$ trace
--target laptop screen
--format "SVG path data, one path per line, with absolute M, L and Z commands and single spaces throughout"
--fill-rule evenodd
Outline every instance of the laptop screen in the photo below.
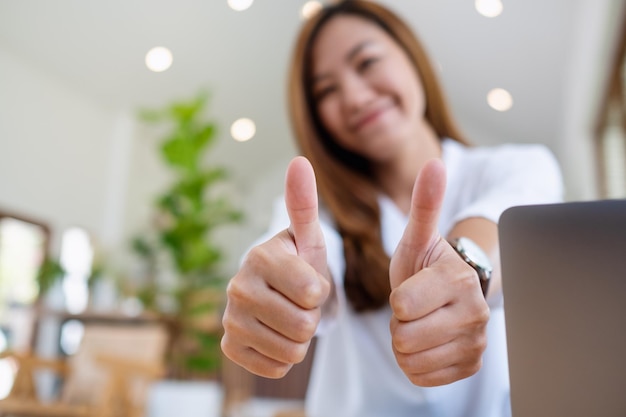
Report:
M 502 274 L 511 388 L 511 402 L 513 417 L 585 417 L 596 416 L 609 417 L 626 416 L 626 200 L 604 200 L 599 201 L 513 207 L 502 214 L 499 226 Z

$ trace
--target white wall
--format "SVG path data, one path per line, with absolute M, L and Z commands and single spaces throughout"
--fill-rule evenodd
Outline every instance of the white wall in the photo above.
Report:
M 95 233 L 101 233 L 105 214 L 105 200 L 108 177 L 109 140 L 111 132 L 111 114 L 93 102 L 68 88 L 53 76 L 39 71 L 5 50 L 0 50 L 0 209 L 19 212 L 49 223 L 57 237 L 64 228 L 74 225 L 82 226 Z

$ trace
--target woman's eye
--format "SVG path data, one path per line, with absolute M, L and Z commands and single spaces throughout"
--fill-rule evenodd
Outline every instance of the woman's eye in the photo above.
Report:
M 336 91 L 336 87 L 334 86 L 328 86 L 316 90 L 314 93 L 314 97 L 316 101 L 319 101 L 327 97 L 335 91 Z
M 359 71 L 363 71 L 367 69 L 373 65 L 371 64 L 373 64 L 379 60 L 376 58 L 371 57 L 369 58 L 364 59 L 358 63 L 357 67 Z

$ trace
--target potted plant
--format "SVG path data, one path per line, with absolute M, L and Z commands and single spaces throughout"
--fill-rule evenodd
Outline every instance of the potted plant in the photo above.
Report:
M 221 335 L 220 315 L 226 281 L 222 268 L 224 253 L 214 234 L 217 229 L 225 225 L 240 222 L 242 216 L 225 195 L 223 185 L 229 175 L 224 167 L 209 163 L 206 157 L 217 139 L 217 126 L 205 114 L 208 98 L 204 92 L 189 100 L 173 103 L 161 109 L 141 110 L 140 119 L 151 124 L 165 127 L 167 132 L 159 143 L 161 159 L 172 174 L 173 181 L 154 201 L 154 221 L 149 231 L 133 238 L 132 249 L 144 262 L 146 274 L 138 295 L 146 308 L 172 318 L 174 337 L 170 359 L 174 376 L 189 377 L 212 375 L 219 369 L 221 354 L 219 343 Z M 170 270 L 169 279 L 161 279 L 163 270 Z

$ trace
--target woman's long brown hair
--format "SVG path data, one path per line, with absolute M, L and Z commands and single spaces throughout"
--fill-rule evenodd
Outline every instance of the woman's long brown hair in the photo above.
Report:
M 320 121 L 311 91 L 312 81 L 312 47 L 321 28 L 334 17 L 341 15 L 357 16 L 375 23 L 388 33 L 406 52 L 422 82 L 427 102 L 425 117 L 440 138 L 448 137 L 466 143 L 453 120 L 438 80 L 423 47 L 407 24 L 386 8 L 369 1 L 347 0 L 324 8 L 304 24 L 296 41 L 290 68 L 288 91 L 288 99 L 291 123 L 301 153 L 310 160 L 315 169 L 320 199 L 330 211 L 343 241 L 346 266 L 344 285 L 347 297 L 355 310 L 360 312 L 378 309 L 386 304 L 390 293 L 389 272 L 390 257 L 384 251 L 381 236 L 380 211 L 378 203 L 379 192 L 370 171 L 369 162 L 364 158 L 339 146 L 326 130 Z

